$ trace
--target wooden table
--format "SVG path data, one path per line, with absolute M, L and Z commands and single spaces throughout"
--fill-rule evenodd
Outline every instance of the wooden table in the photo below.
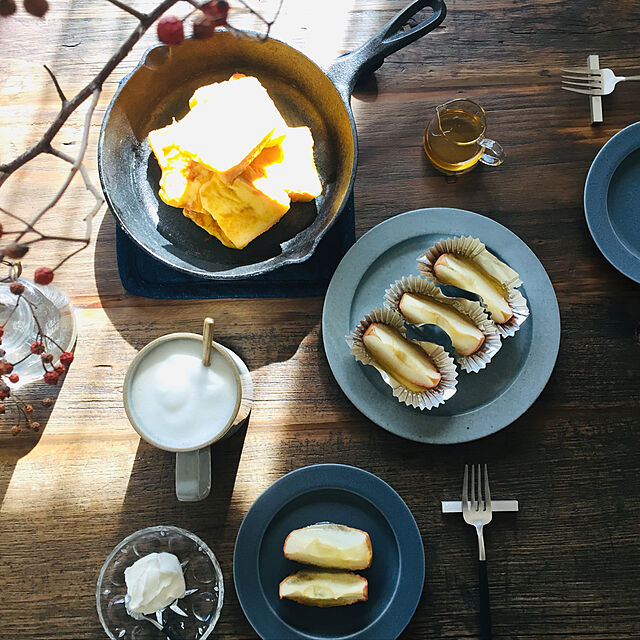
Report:
M 95 612 L 95 579 L 108 552 L 126 535 L 149 524 L 172 523 L 194 531 L 212 546 L 222 565 L 227 588 L 222 616 L 213 637 L 238 640 L 257 637 L 241 611 L 231 583 L 234 538 L 246 510 L 266 487 L 290 470 L 318 462 L 353 463 L 387 480 L 407 502 L 420 527 L 428 560 L 424 596 L 402 639 L 477 637 L 476 534 L 458 518 L 439 514 L 439 500 L 458 496 L 464 462 L 488 462 L 494 497 L 519 498 L 521 513 L 496 517 L 486 533 L 496 638 L 637 639 L 640 620 L 639 466 L 640 288 L 613 269 L 598 252 L 583 221 L 582 192 L 587 168 L 604 141 L 640 116 L 638 87 L 625 83 L 604 100 L 604 126 L 590 128 L 587 99 L 559 90 L 559 68 L 584 64 L 587 53 L 599 52 L 602 66 L 639 73 L 640 15 L 637 2 L 536 2 L 448 0 L 449 15 L 439 30 L 391 57 L 375 75 L 363 82 L 352 100 L 360 139 L 360 164 L 355 188 L 357 236 L 399 212 L 434 205 L 459 207 L 482 213 L 509 227 L 533 249 L 549 273 L 559 300 L 563 328 L 559 359 L 548 386 L 533 407 L 511 426 L 484 440 L 456 446 L 424 446 L 400 439 L 375 426 L 350 405 L 335 383 L 323 352 L 320 325 L 322 298 L 169 302 L 130 297 L 119 283 L 115 257 L 113 217 L 103 210 L 90 247 L 57 272 L 56 284 L 71 296 L 78 311 L 79 336 L 75 360 L 50 413 L 37 407 L 43 433 L 10 437 L 8 420 L 1 424 L 0 529 L 3 548 L 0 566 L 0 638 L 73 640 L 104 637 Z M 254 377 L 257 400 L 247 432 L 214 447 L 214 491 L 197 505 L 176 502 L 173 485 L 174 456 L 140 442 L 122 408 L 122 382 L 129 360 L 149 340 L 177 329 L 198 331 L 205 314 L 216 318 L 218 339 L 243 355 Z M 20 14 L 0 21 L 3 55 L 0 61 L 0 155 L 7 161 L 39 136 L 58 110 L 57 97 L 41 65 L 50 64 L 70 96 L 89 80 L 133 27 L 133 19 L 106 2 L 54 0 L 45 21 Z M 312 3 L 287 0 L 273 35 L 295 45 L 322 64 L 361 43 L 404 5 L 404 0 L 335 0 Z M 499 169 L 480 168 L 450 184 L 425 162 L 421 132 L 437 104 L 456 96 L 474 97 L 488 109 L 491 134 L 503 144 L 509 157 Z M 68 171 L 61 162 L 39 159 L 9 181 L 0 194 L 0 205 L 26 212 L 47 197 Z M 106 83 L 92 127 L 88 163 L 96 179 L 95 149 L 101 117 L 119 81 L 156 37 L 150 32 Z M 49 229 L 72 232 L 90 201 L 79 183 L 50 217 Z M 67 247 L 46 243 L 26 256 L 26 272 L 53 262 Z M 82 112 L 58 135 L 62 149 L 77 148 Z M 250 15 L 236 14 L 237 26 L 256 26 Z M 149 10 L 154 3 L 143 0 L 135 6 Z

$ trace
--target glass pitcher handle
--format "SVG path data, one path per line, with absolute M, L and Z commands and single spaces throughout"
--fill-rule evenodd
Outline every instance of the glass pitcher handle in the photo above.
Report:
M 479 143 L 483 148 L 483 153 L 480 158 L 480 162 L 492 166 L 497 166 L 503 163 L 505 158 L 505 152 L 501 145 L 496 141 L 489 139 L 482 139 Z

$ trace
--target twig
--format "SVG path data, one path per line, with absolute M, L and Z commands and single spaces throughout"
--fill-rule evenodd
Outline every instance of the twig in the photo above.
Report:
M 52 80 L 62 103 L 63 107 L 68 101 L 55 75 L 52 71 L 47 65 L 43 65 L 45 69 L 48 73 Z
M 107 62 L 97 75 L 71 99 L 64 104 L 57 116 L 45 132 L 40 140 L 12 161 L 8 163 L 0 165 L 0 187 L 11 173 L 31 160 L 39 154 L 47 151 L 54 137 L 72 113 L 96 90 L 100 90 L 104 81 L 131 50 L 157 18 L 180 0 L 163 0 L 152 12 L 143 16 L 134 30 L 120 48 Z
M 29 227 L 33 228 L 43 215 L 57 204 L 67 189 L 74 176 L 78 171 L 83 160 L 87 147 L 91 120 L 98 100 L 100 95 L 100 91 L 97 87 L 93 93 L 93 97 L 86 115 L 82 139 L 79 153 L 69 172 L 68 176 L 50 202 L 39 212 L 34 217 L 31 221 L 27 223 Z M 27 229 L 15 239 L 18 243 L 28 231 Z M 45 151 L 52 152 L 51 146 Z
M 249 12 L 260 20 L 265 23 L 266 27 L 266 32 L 262 36 L 263 40 L 269 37 L 272 25 L 274 24 L 278 17 L 283 4 L 284 0 L 280 0 L 274 16 L 270 22 L 260 13 L 247 3 L 246 0 L 239 0 L 240 4 L 242 4 Z
M 107 0 L 112 4 L 116 6 L 122 10 L 136 17 L 141 23 L 145 19 L 146 15 L 140 12 L 119 0 Z

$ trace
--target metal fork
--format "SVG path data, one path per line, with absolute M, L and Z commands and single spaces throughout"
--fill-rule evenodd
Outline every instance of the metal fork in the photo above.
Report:
M 482 479 L 481 466 L 477 464 L 477 493 L 476 489 L 476 481 L 475 464 L 471 468 L 471 491 L 469 495 L 469 467 L 465 465 L 463 480 L 462 497 L 462 511 L 465 522 L 475 527 L 477 532 L 479 552 L 479 562 L 478 566 L 480 599 L 480 622 L 481 640 L 492 640 L 492 629 L 485 547 L 483 535 L 483 527 L 492 521 L 492 511 L 487 468 L 485 463 L 484 468 L 484 491 L 482 487 Z M 484 499 L 481 497 L 484 492 Z
M 624 81 L 635 81 L 640 80 L 640 75 L 632 76 L 616 76 L 611 69 L 593 69 L 583 68 L 581 69 L 562 69 L 562 89 L 588 95 L 607 95 L 612 93 L 617 83 Z

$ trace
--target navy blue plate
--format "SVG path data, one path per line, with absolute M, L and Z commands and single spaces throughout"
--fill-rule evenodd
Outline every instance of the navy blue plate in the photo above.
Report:
M 584 194 L 584 206 L 586 219 L 591 235 L 602 254 L 620 272 L 636 282 L 640 282 L 640 121 L 627 127 L 616 134 L 601 149 L 594 160 L 587 175 Z
M 380 478 L 359 468 L 336 464 L 319 464 L 301 468 L 280 478 L 259 497 L 247 513 L 239 530 L 234 551 L 234 582 L 239 601 L 248 620 L 263 640 L 395 640 L 402 632 L 415 612 L 424 585 L 425 563 L 422 539 L 412 514 L 400 496 Z M 283 557 L 283 543 L 291 530 L 327 520 L 368 531 L 372 542 L 373 556 L 371 568 L 357 572 L 367 578 L 369 585 L 369 600 L 347 606 L 321 609 L 279 599 L 278 589 L 281 579 L 305 567 Z

